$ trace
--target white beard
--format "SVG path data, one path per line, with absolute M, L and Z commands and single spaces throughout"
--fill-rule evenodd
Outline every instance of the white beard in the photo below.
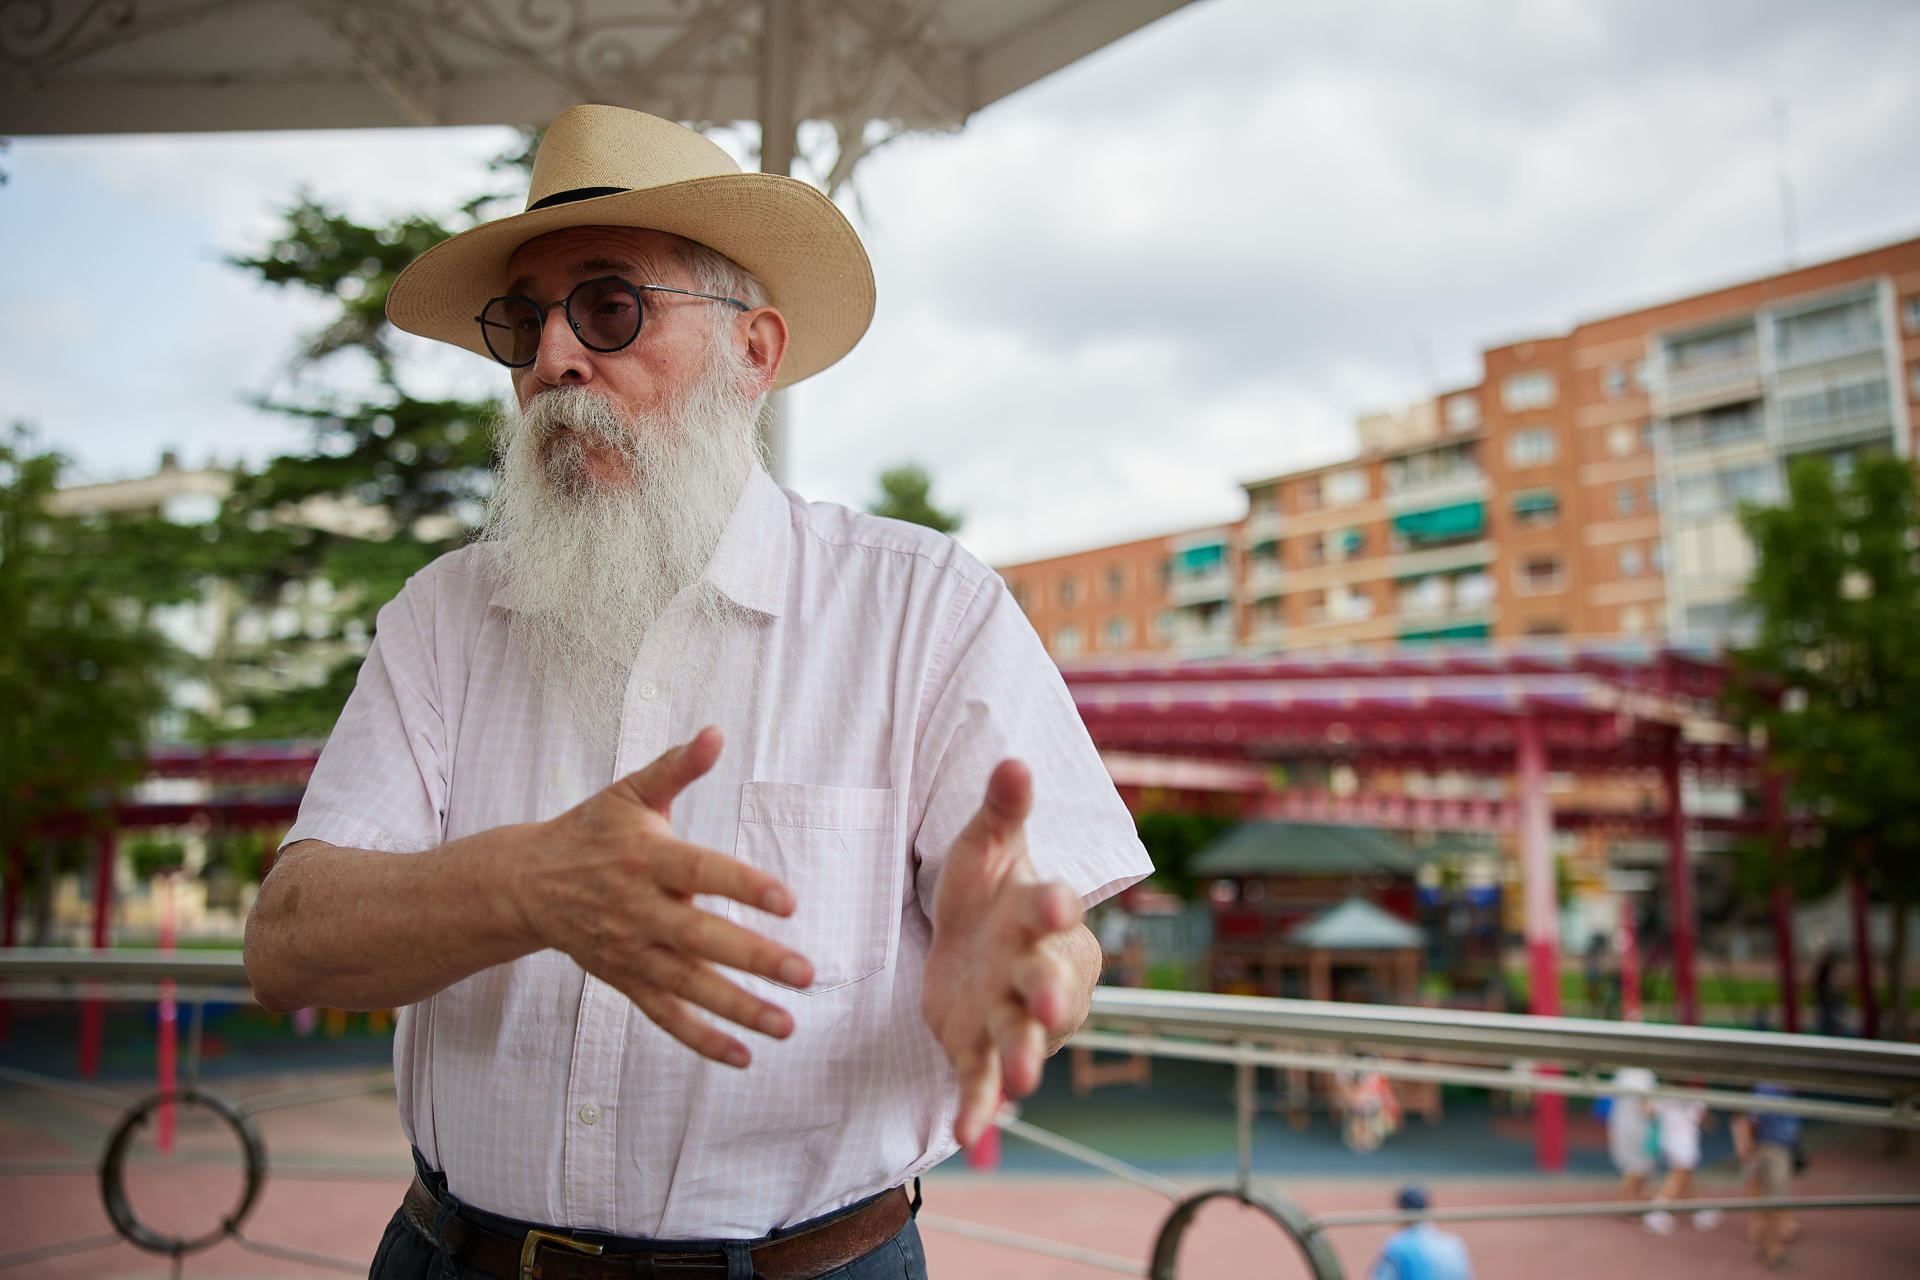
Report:
M 722 347 L 701 379 L 674 404 L 655 414 L 628 413 L 591 388 L 563 387 L 544 392 L 500 423 L 501 460 L 482 538 L 499 546 L 498 573 L 513 607 L 510 636 L 529 663 L 539 688 L 558 694 L 594 747 L 611 748 L 617 733 L 628 673 L 648 630 L 682 590 L 699 583 L 758 458 L 753 403 L 740 392 L 739 366 Z M 693 607 L 718 622 L 733 610 L 726 598 L 709 589 L 696 592 Z M 595 478 L 589 467 L 589 452 L 615 464 L 616 479 Z

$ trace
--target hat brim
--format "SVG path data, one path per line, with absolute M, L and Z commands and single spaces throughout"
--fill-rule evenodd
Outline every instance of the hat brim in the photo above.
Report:
M 853 227 L 829 198 L 806 182 L 773 174 L 739 173 L 714 175 L 569 202 L 512 215 L 453 236 L 415 259 L 396 279 L 387 302 L 387 318 L 400 329 L 488 356 L 475 316 L 504 288 L 509 258 L 522 245 L 535 237 L 570 227 L 602 225 L 651 229 L 678 235 L 713 248 L 752 273 L 765 285 L 771 302 L 787 321 L 790 340 L 774 388 L 787 387 L 832 365 L 853 348 L 872 320 L 876 292 L 871 267 Z

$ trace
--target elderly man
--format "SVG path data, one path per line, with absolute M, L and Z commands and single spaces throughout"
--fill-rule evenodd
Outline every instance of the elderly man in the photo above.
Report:
M 1080 912 L 1150 869 L 1057 673 L 999 580 L 945 536 L 794 497 L 759 468 L 753 428 L 763 397 L 838 360 L 864 332 L 873 308 L 872 274 L 853 230 L 824 195 L 787 177 L 744 173 L 700 134 L 632 111 L 582 106 L 553 123 L 538 154 L 527 211 L 457 236 L 420 257 L 395 283 L 388 312 L 398 326 L 488 355 L 510 368 L 514 398 L 483 538 L 423 569 L 380 614 L 377 637 L 247 927 L 246 965 L 266 1006 L 401 1007 L 394 1053 L 400 1110 L 420 1171 L 380 1245 L 374 1275 L 896 1277 L 926 1274 L 912 1219 L 920 1174 L 989 1126 L 1003 1091 L 1023 1095 L 1084 1017 L 1101 956 Z

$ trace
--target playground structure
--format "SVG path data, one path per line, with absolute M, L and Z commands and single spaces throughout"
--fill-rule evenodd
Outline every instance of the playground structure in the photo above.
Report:
M 1706 651 L 1621 645 L 1586 647 L 1557 644 L 1498 650 L 1400 650 L 1371 654 L 1081 662 L 1064 668 L 1069 691 L 1129 806 L 1190 807 L 1265 817 L 1410 829 L 1511 832 L 1518 845 L 1533 1014 L 1560 1013 L 1558 916 L 1551 839 L 1555 827 L 1658 834 L 1665 844 L 1665 884 L 1679 1020 L 1700 1020 L 1690 830 L 1768 831 L 1781 843 L 1795 834 L 1777 802 L 1762 819 L 1742 813 L 1695 818 L 1684 811 L 1682 779 L 1773 795 L 1762 757 L 1719 712 L 1725 667 Z M 105 809 L 60 815 L 36 836 L 90 836 L 95 846 L 92 945 L 109 946 L 114 864 L 123 833 L 144 828 L 285 829 L 297 811 L 300 789 L 318 757 L 318 743 L 243 743 L 210 747 L 160 745 L 149 754 L 146 783 Z M 1656 779 L 1662 804 L 1650 809 L 1555 808 L 1548 791 L 1549 771 L 1602 779 Z M 1508 782 L 1504 795 L 1440 796 L 1370 790 L 1367 779 L 1412 771 L 1450 771 Z M 1556 1096 L 1546 1096 L 1534 1115 L 1539 1164 L 1547 1170 L 1565 1166 L 1564 1114 Z M 1275 765 L 1347 769 L 1354 787 L 1276 785 Z M 15 945 L 26 848 L 10 849 L 2 943 Z M 94 1001 L 82 1016 L 81 1074 L 97 1071 L 102 1012 Z M 1789 905 L 1782 888 L 1773 903 L 1780 968 L 1794 973 Z M 1799 1028 L 1793 981 L 1781 983 L 1785 1030 Z

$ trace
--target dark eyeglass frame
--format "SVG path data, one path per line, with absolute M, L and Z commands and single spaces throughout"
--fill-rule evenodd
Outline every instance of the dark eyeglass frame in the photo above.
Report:
M 531 365 L 538 359 L 538 342 L 532 357 L 517 362 L 502 356 L 494 346 L 489 329 L 511 327 L 498 320 L 490 320 L 486 317 L 498 303 L 516 302 L 532 307 L 539 315 L 542 334 L 552 308 L 561 308 L 575 337 L 586 348 L 603 354 L 623 350 L 637 338 L 645 324 L 645 308 L 641 292 L 661 292 L 730 304 L 743 312 L 751 311 L 749 304 L 734 298 L 686 289 L 650 284 L 636 285 L 617 275 L 607 275 L 581 281 L 572 288 L 563 300 L 545 304 L 519 293 L 491 298 L 474 319 L 481 327 L 483 342 L 489 354 L 498 362 L 510 368 L 523 368 Z M 631 295 L 635 309 L 633 332 L 613 346 L 600 346 L 588 339 L 574 315 L 571 304 L 582 290 L 601 285 L 617 285 Z

